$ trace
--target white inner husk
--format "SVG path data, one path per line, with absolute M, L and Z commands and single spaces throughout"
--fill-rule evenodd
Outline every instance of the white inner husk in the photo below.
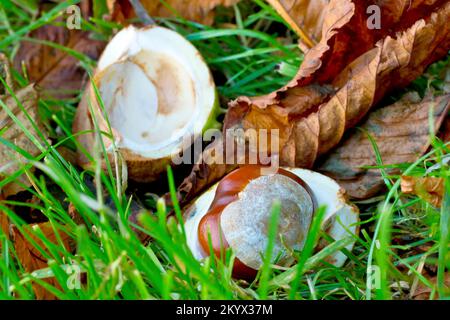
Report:
M 346 202 L 341 193 L 341 189 L 335 181 L 321 174 L 309 170 L 299 169 L 286 169 L 295 174 L 308 184 L 317 202 L 317 206 L 326 206 L 326 211 L 322 229 L 326 229 L 329 235 L 337 241 L 344 238 L 349 237 L 357 232 L 358 213 L 356 208 Z M 202 218 L 207 212 L 215 196 L 217 184 L 196 200 L 196 202 L 187 210 L 185 226 L 188 244 L 197 259 L 203 258 L 200 248 L 198 238 L 198 226 Z M 240 214 L 246 214 L 246 217 L 234 217 L 235 221 L 231 222 L 237 224 L 241 223 L 243 227 L 235 230 L 240 230 L 240 236 L 242 242 L 246 241 L 252 243 L 255 239 L 259 239 L 262 248 L 267 241 L 261 233 L 257 238 L 252 233 L 247 224 L 242 222 L 246 220 L 251 221 L 255 217 L 256 213 L 253 211 L 249 212 L 241 212 Z M 234 248 L 240 244 L 238 242 L 232 247 L 237 257 L 247 265 L 252 264 L 252 268 L 259 269 L 260 265 L 254 265 L 255 260 L 265 252 L 247 251 L 243 254 L 241 250 Z M 329 257 L 329 261 L 336 266 L 341 266 L 345 263 L 346 257 L 342 252 L 338 252 Z M 305 241 L 300 241 L 294 249 L 301 250 Z M 346 246 L 346 249 L 351 250 L 353 243 Z M 228 242 L 229 235 L 224 231 L 224 234 Z M 225 223 L 222 221 L 222 229 Z M 232 237 L 236 239 L 236 233 Z
M 313 202 L 308 192 L 297 182 L 290 178 L 279 174 L 258 177 L 253 180 L 239 193 L 239 200 L 230 203 L 223 211 L 221 217 L 221 227 L 228 243 L 234 250 L 235 255 L 248 266 L 257 270 L 263 262 L 263 256 L 268 244 L 268 236 L 274 200 L 278 200 L 281 204 L 277 230 L 279 235 L 274 240 L 272 261 L 278 257 L 281 264 L 286 256 L 285 248 L 300 250 L 303 246 L 310 225 L 313 212 Z
M 108 45 L 99 62 L 95 79 L 112 127 L 116 133 L 116 142 L 119 147 L 126 148 L 141 156 L 149 158 L 161 158 L 180 152 L 183 137 L 192 137 L 202 132 L 215 103 L 215 88 L 209 69 L 194 46 L 176 32 L 160 27 L 152 27 L 144 29 L 137 29 L 131 26 L 118 33 Z

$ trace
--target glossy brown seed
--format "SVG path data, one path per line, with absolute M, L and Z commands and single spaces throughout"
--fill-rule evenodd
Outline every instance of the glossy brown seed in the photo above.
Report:
M 234 171 L 226 176 L 218 185 L 215 197 L 207 213 L 201 220 L 198 229 L 198 237 L 203 256 L 209 254 L 211 246 L 216 257 L 223 258 L 224 250 L 230 247 L 220 225 L 220 220 L 224 209 L 231 203 L 239 199 L 238 194 L 245 189 L 249 182 L 262 176 L 262 166 L 251 165 L 243 167 Z M 257 271 L 245 265 L 243 262 L 236 258 L 233 271 L 235 277 L 250 280 L 256 276 Z M 313 205 L 313 211 L 317 207 L 316 202 L 309 186 L 300 178 L 296 175 L 286 170 L 280 168 L 277 173 L 278 174 L 288 177 L 296 182 L 304 188 L 311 198 Z

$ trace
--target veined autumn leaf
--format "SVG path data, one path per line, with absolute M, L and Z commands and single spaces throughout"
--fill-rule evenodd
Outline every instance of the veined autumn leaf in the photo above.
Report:
M 362 12 L 356 9 L 362 5 L 362 1 L 337 0 L 329 2 L 341 13 L 334 15 L 330 14 L 324 24 L 324 34 L 329 33 L 322 41 L 305 56 L 305 60 L 296 78 L 285 88 L 263 97 L 242 97 L 231 103 L 225 119 L 224 132 L 230 128 L 255 129 L 279 129 L 281 149 L 278 153 L 281 166 L 311 168 L 320 155 L 324 155 L 340 142 L 346 130 L 358 124 L 376 103 L 380 101 L 388 92 L 405 86 L 415 79 L 433 62 L 445 57 L 450 47 L 450 36 L 448 22 L 450 15 L 450 3 L 437 1 L 440 5 L 430 14 L 423 12 L 423 16 L 412 25 L 393 36 L 387 35 L 372 47 L 370 43 L 380 35 L 361 30 L 361 25 L 352 21 L 359 21 Z M 179 188 L 181 198 L 190 199 L 220 175 L 232 170 L 236 166 L 216 165 L 212 169 L 203 163 L 195 166 L 191 174 Z M 368 50 L 355 59 L 333 55 L 333 51 L 319 49 L 331 38 L 333 44 L 339 43 L 339 52 L 347 52 L 360 44 Z M 353 33 L 372 35 L 370 40 L 357 38 L 349 42 L 338 42 L 339 35 L 347 37 Z M 327 61 L 331 63 L 348 61 L 345 67 L 325 68 Z M 321 61 L 317 52 L 325 53 L 330 56 Z M 206 148 L 205 153 L 211 153 L 214 147 Z M 331 23 L 331 21 L 341 22 L 341 26 Z M 327 25 L 334 26 L 331 30 Z
M 340 7 L 348 9 L 351 2 L 337 2 L 333 0 L 267 0 L 274 8 L 300 37 L 300 42 L 305 46 L 311 48 L 321 40 L 324 24 L 330 15 Z M 364 18 L 359 21 L 373 27 L 375 32 L 384 33 L 383 29 L 386 30 L 392 28 L 391 32 L 393 32 L 401 26 L 411 25 L 417 18 L 426 12 L 430 12 L 436 8 L 444 2 L 439 0 L 396 0 L 392 1 L 378 1 L 354 2 L 355 6 L 355 10 L 363 9 Z
M 280 145 L 284 146 L 280 153 L 281 165 L 311 167 L 319 155 L 326 153 L 340 141 L 345 130 L 356 125 L 367 113 L 387 92 L 407 85 L 421 74 L 430 63 L 445 56 L 450 46 L 449 26 L 446 22 L 450 14 L 450 3 L 447 3 L 424 20 L 419 20 L 411 27 L 394 38 L 389 36 L 378 42 L 375 48 L 366 52 L 347 66 L 330 84 L 333 88 L 337 88 L 335 94 L 329 94 L 318 103 L 312 100 L 295 99 L 295 91 L 318 90 L 317 86 L 295 87 L 280 94 L 278 99 L 267 104 L 259 104 L 245 97 L 231 103 L 225 124 L 226 129 L 242 122 L 244 128 L 260 128 L 257 113 L 261 113 L 268 117 L 277 114 L 285 115 L 283 126 L 269 125 L 266 129 L 280 128 Z
M 443 7 L 446 1 L 436 0 L 428 1 L 418 0 L 414 2 L 414 6 L 405 6 L 403 0 L 389 1 L 378 1 L 372 0 L 368 1 L 356 0 L 330 0 L 325 9 L 327 13 L 322 25 L 322 35 L 319 42 L 311 49 L 306 52 L 303 63 L 294 79 L 284 87 L 266 96 L 253 98 L 256 104 L 263 105 L 275 104 L 279 95 L 285 95 L 285 91 L 292 87 L 305 86 L 312 83 L 329 84 L 354 60 L 375 46 L 377 42 L 388 36 L 395 38 L 398 32 L 404 31 L 412 26 L 418 20 L 427 18 L 434 12 Z M 382 16 L 395 16 L 389 19 L 382 20 L 382 29 L 370 29 L 367 24 L 367 8 L 371 5 L 376 5 L 381 9 Z
M 301 47 L 311 48 L 321 40 L 323 24 L 325 17 L 328 13 L 327 8 L 330 0 L 267 0 L 268 2 L 291 27 L 298 35 L 303 46 Z
M 380 109 L 370 114 L 366 122 L 361 126 L 361 130 L 352 131 L 339 147 L 326 157 L 323 163 L 318 166 L 319 171 L 337 180 L 351 197 L 361 199 L 373 196 L 380 191 L 384 184 L 382 176 L 379 169 L 365 169 L 364 167 L 377 165 L 375 151 L 371 141 L 368 136 L 369 134 L 376 144 L 384 165 L 402 164 L 412 162 L 426 152 L 430 145 L 429 130 L 429 111 L 432 107 L 435 122 L 434 126 L 435 130 L 440 127 L 450 107 L 450 95 L 435 97 L 429 96 L 422 100 L 417 94 L 409 93 L 395 104 Z M 414 191 L 414 185 L 413 180 L 402 179 L 402 189 L 404 193 L 407 185 L 411 188 L 410 192 Z M 398 170 L 385 169 L 387 174 L 398 174 Z

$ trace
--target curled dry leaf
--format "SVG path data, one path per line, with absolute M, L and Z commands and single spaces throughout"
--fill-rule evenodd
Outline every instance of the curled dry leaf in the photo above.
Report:
M 324 28 L 325 23 L 334 28 L 330 21 L 328 16 L 335 14 L 335 10 L 342 8 L 350 9 L 349 5 L 353 2 L 354 6 L 351 10 L 346 12 L 354 11 L 350 24 L 360 25 L 361 29 L 353 28 L 369 41 L 371 41 L 369 34 L 370 33 L 374 36 L 375 41 L 386 34 L 393 35 L 396 30 L 410 26 L 418 19 L 422 18 L 425 14 L 429 13 L 440 5 L 446 1 L 438 0 L 422 0 L 366 1 L 350 1 L 320 0 L 267 0 L 277 11 L 292 27 L 300 36 L 300 41 L 310 47 L 310 43 L 316 44 L 321 40 L 323 31 L 327 31 L 328 28 Z M 367 25 L 374 26 L 371 32 L 367 32 Z M 348 37 L 351 33 L 343 32 L 338 38 L 347 33 Z M 377 27 L 375 22 L 380 23 L 380 28 Z
M 299 110 L 305 113 L 317 106 L 318 102 L 310 102 L 313 107 L 304 107 L 307 95 L 301 94 L 304 98 L 299 101 L 295 97 L 299 91 L 304 92 L 318 88 L 303 88 L 313 83 L 328 85 L 339 89 L 343 87 L 345 83 L 357 77 L 357 73 L 375 71 L 378 65 L 387 70 L 379 70 L 378 77 L 382 76 L 387 79 L 396 71 L 401 72 L 402 78 L 398 81 L 402 84 L 409 83 L 416 74 L 420 74 L 416 68 L 422 71 L 429 64 L 429 60 L 434 61 L 446 55 L 449 41 L 446 32 L 448 27 L 444 22 L 449 14 L 448 3 L 437 8 L 435 13 L 430 14 L 430 10 L 436 7 L 429 7 L 421 11 L 423 20 L 419 20 L 405 31 L 396 34 L 395 32 L 403 30 L 409 25 L 410 15 L 409 11 L 405 12 L 403 18 L 406 22 L 388 25 L 380 30 L 371 30 L 367 28 L 365 13 L 367 2 L 344 0 L 332 0 L 327 8 L 328 13 L 323 26 L 323 36 L 320 43 L 307 53 L 298 73 L 294 79 L 285 87 L 266 96 L 253 98 L 243 97 L 230 105 L 251 105 L 262 110 L 280 106 L 285 110 L 295 102 Z M 375 84 L 374 73 L 362 83 Z M 424 47 L 427 42 L 439 50 L 435 52 Z M 406 41 L 408 48 L 402 48 L 401 41 Z M 377 95 L 382 96 L 386 93 L 386 88 Z M 354 91 L 363 86 L 358 84 Z M 420 57 L 412 57 L 420 52 Z M 430 34 L 429 40 L 424 39 Z M 396 55 L 400 60 L 397 64 Z M 362 91 L 360 95 L 366 92 Z
M 436 207 L 440 207 L 442 205 L 442 201 L 444 194 L 444 184 L 445 180 L 443 178 L 431 177 L 422 177 L 422 178 L 407 176 L 401 176 L 401 191 L 406 194 L 410 194 L 418 196 L 431 204 Z
M 198 193 L 219 180 L 227 174 L 238 167 L 237 162 L 230 162 L 236 164 L 222 164 L 222 162 L 217 161 L 212 161 L 208 163 L 201 161 L 194 165 L 191 172 L 183 181 L 177 190 L 177 197 L 181 205 L 185 205 L 195 198 Z M 225 142 L 221 137 L 220 139 L 216 140 L 207 146 L 199 158 L 201 160 L 206 158 L 213 159 L 217 156 L 221 156 L 224 160 L 226 156 L 226 149 L 224 148 Z M 172 203 L 171 196 L 168 192 L 164 198 L 167 203 Z
M 48 139 L 45 135 L 45 129 L 40 120 L 38 113 L 38 94 L 32 84 L 14 93 L 16 97 L 10 96 L 0 96 L 8 109 L 14 114 L 17 119 L 33 136 L 42 146 L 44 143 L 43 138 Z M 42 153 L 40 150 L 30 139 L 21 128 L 8 114 L 3 107 L 0 111 L 0 131 L 2 131 L 1 137 L 29 154 L 30 156 L 35 157 Z M 0 178 L 4 178 L 13 174 L 22 167 L 26 161 L 25 157 L 8 146 L 4 143 L 0 143 Z M 2 191 L 5 197 L 12 195 L 24 190 L 24 186 L 29 186 L 31 185 L 26 176 L 22 175 L 16 182 L 12 182 L 4 187 Z M 21 104 L 16 104 L 18 100 Z
M 360 127 L 364 130 L 357 130 L 349 132 L 349 137 L 337 148 L 332 152 L 318 168 L 322 172 L 338 181 L 351 197 L 361 199 L 373 196 L 383 188 L 384 184 L 380 169 L 366 169 L 365 166 L 377 166 L 376 155 L 368 134 L 372 137 L 376 144 L 384 165 L 391 165 L 414 162 L 420 156 L 426 152 L 430 145 L 429 112 L 433 110 L 435 128 L 439 128 L 450 107 L 450 95 L 435 97 L 428 97 L 422 100 L 417 94 L 409 93 L 398 102 L 371 113 L 366 122 Z M 396 174 L 398 170 L 386 169 L 388 174 Z M 405 182 L 402 177 L 402 189 L 407 186 Z M 427 189 L 432 185 L 427 184 Z
M 313 47 L 321 39 L 324 20 L 327 14 L 327 7 L 330 1 L 331 0 L 268 0 L 268 2 L 292 28 L 299 36 L 302 44 L 308 48 Z
M 370 33 L 367 27 L 355 22 L 362 19 L 361 1 L 337 0 L 330 2 L 329 6 L 334 6 L 324 23 L 324 36 L 319 44 L 306 54 L 304 63 L 296 77 L 288 86 L 267 96 L 254 98 L 242 97 L 231 103 L 225 119 L 224 132 L 232 128 L 279 130 L 281 150 L 278 154 L 282 166 L 311 168 L 318 157 L 328 152 L 340 142 L 346 130 L 356 125 L 387 92 L 406 86 L 415 79 L 433 62 L 445 57 L 450 47 L 450 28 L 447 22 L 450 16 L 450 2 L 434 1 L 433 5 L 441 4 L 430 14 L 425 10 L 421 19 L 405 30 L 384 38 L 376 43 L 374 47 L 353 60 L 355 52 L 360 53 L 359 44 L 364 50 L 371 46 L 371 42 L 382 34 L 382 30 Z M 212 169 L 203 163 L 195 166 L 191 174 L 184 182 L 179 189 L 182 202 L 186 201 L 211 182 L 210 176 Z M 231 171 L 233 167 L 215 165 L 214 170 L 225 172 Z M 339 73 L 342 64 L 351 62 Z M 402 31 L 403 23 L 398 22 L 397 25 Z M 407 14 L 407 18 L 404 24 L 408 25 L 410 18 Z M 342 38 L 349 41 L 338 41 Z
M 388 36 L 395 37 L 397 33 L 411 27 L 416 21 L 427 17 L 441 8 L 446 1 L 430 0 L 432 1 L 416 0 L 412 1 L 408 0 L 380 1 L 373 0 L 369 1 L 353 0 L 330 0 L 328 5 L 324 9 L 326 15 L 323 21 L 320 41 L 310 50 L 306 52 L 304 60 L 295 78 L 284 88 L 257 100 L 260 105 L 276 103 L 277 97 L 290 88 L 298 86 L 303 86 L 316 82 L 321 84 L 331 83 L 338 74 L 360 55 L 373 48 L 377 42 Z M 374 3 L 381 9 L 382 24 L 381 29 L 369 28 L 367 24 L 368 19 L 367 8 Z M 297 5 L 303 3 L 307 9 L 317 1 L 312 1 L 296 1 Z M 410 2 L 411 6 L 405 4 Z
M 45 97 L 59 99 L 65 99 L 74 97 L 83 88 L 84 84 L 87 80 L 86 71 L 78 59 L 65 50 L 59 49 L 47 44 L 23 40 L 17 53 L 14 60 L 14 65 L 17 70 L 22 71 L 24 65 L 28 79 L 42 89 L 42 96 Z M 70 30 L 64 26 L 45 25 L 33 31 L 32 31 L 29 37 L 39 41 L 46 41 L 51 42 L 82 54 L 93 60 L 97 60 L 105 45 L 103 41 L 95 40 L 90 37 L 90 33 L 78 30 Z M 86 16 L 88 12 L 82 12 Z M 87 2 L 83 0 L 83 4 Z
M 196 21 L 204 24 L 211 25 L 214 20 L 214 9 L 219 6 L 230 6 L 240 1 L 241 0 L 193 0 L 189 1 L 183 0 L 167 0 L 163 1 L 153 0 L 140 0 L 141 4 L 147 11 L 150 16 L 159 17 L 173 17 L 179 15 L 188 20 Z M 107 3 L 113 19 L 122 23 L 134 16 L 133 8 L 129 0 L 108 0 Z
M 70 238 L 65 232 L 58 231 L 58 236 L 55 232 L 55 230 L 50 222 L 31 225 L 26 225 L 23 230 L 26 235 L 22 234 L 16 227 L 13 227 L 12 238 L 17 255 L 26 272 L 30 273 L 36 270 L 48 268 L 48 260 L 46 256 L 52 256 L 49 249 L 47 247 L 35 234 L 38 227 L 46 239 L 57 247 L 63 245 L 65 250 L 69 250 L 69 242 Z M 55 299 L 55 296 L 34 282 L 33 287 L 37 299 L 44 300 Z M 56 279 L 47 279 L 46 282 L 53 286 L 59 288 L 59 285 Z M 32 243 L 35 242 L 36 246 Z

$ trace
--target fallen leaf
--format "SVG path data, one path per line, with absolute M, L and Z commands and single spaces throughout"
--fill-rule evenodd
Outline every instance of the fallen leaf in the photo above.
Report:
M 3 233 L 3 235 L 5 235 L 8 240 L 9 238 L 9 233 L 10 225 L 8 217 L 4 211 L 0 210 L 0 228 Z M 4 200 L 5 200 L 1 192 L 0 193 L 0 203 Z M 0 250 L 2 246 L 2 242 L 0 242 Z
M 21 72 L 23 64 L 30 83 L 34 83 L 40 88 L 42 88 L 42 96 L 47 98 L 62 99 L 72 98 L 82 89 L 87 79 L 86 71 L 78 59 L 72 55 L 66 50 L 61 50 L 44 43 L 35 42 L 36 41 L 43 41 L 52 42 L 84 55 L 93 60 L 97 60 L 105 45 L 103 41 L 95 40 L 90 37 L 90 33 L 79 30 L 70 30 L 64 26 L 57 26 L 47 24 L 31 32 L 29 37 L 35 40 L 34 42 L 24 40 L 22 42 L 14 60 L 14 67 Z M 83 0 L 84 5 L 88 0 Z
M 42 146 L 47 137 L 43 126 L 38 115 L 38 95 L 33 84 L 15 92 L 15 97 L 11 96 L 1 97 L 6 106 L 15 116 L 19 121 Z M 1 138 L 6 140 L 29 154 L 33 158 L 41 154 L 41 151 L 25 133 L 22 129 L 8 114 L 3 107 L 0 111 L 0 122 Z M 4 143 L 0 143 L 0 177 L 4 178 L 16 173 L 27 160 L 25 157 L 8 146 Z M 31 186 L 29 180 L 23 174 L 16 182 L 12 182 L 3 188 L 3 195 L 7 197 L 25 189 L 24 186 Z M 16 101 L 20 102 L 19 106 Z
M 179 15 L 188 20 L 196 21 L 210 26 L 214 21 L 214 9 L 219 6 L 223 6 L 228 7 L 239 2 L 241 0 L 193 0 L 189 1 L 185 0 L 167 0 L 163 1 L 153 0 L 140 0 L 141 4 L 147 11 L 150 16 L 155 17 L 173 17 Z M 133 18 L 135 14 L 134 13 L 133 8 L 129 0 L 108 0 L 107 3 L 113 20 L 123 23 L 128 19 Z
M 406 194 L 410 194 L 418 196 L 431 204 L 436 207 L 441 207 L 442 201 L 444 194 L 444 179 L 435 177 L 422 177 L 422 178 L 407 176 L 401 176 L 401 191 Z
M 23 228 L 26 235 L 22 234 L 17 227 L 13 227 L 12 238 L 17 255 L 26 272 L 31 273 L 36 270 L 48 268 L 48 260 L 45 256 L 52 256 L 49 249 L 46 246 L 35 234 L 35 230 L 39 228 L 48 241 L 56 245 L 62 244 L 66 250 L 69 250 L 69 243 L 70 237 L 65 233 L 58 230 L 58 236 L 57 236 L 53 227 L 50 222 L 31 225 L 27 225 Z M 41 286 L 33 282 L 33 287 L 37 299 L 42 300 L 52 300 L 57 298 Z M 53 278 L 44 280 L 51 285 L 60 288 L 60 287 L 56 279 Z M 28 237 L 37 244 L 35 246 L 27 237 Z
M 0 227 L 3 233 L 3 235 L 5 235 L 8 240 L 9 236 L 9 220 L 5 213 L 0 211 Z M 0 249 L 2 245 L 0 242 Z
M 327 8 L 330 0 L 268 0 L 267 2 L 271 5 L 299 36 L 301 41 L 309 48 L 313 47 L 321 38 L 324 19 L 328 15 Z
M 187 205 L 190 201 L 194 199 L 198 193 L 219 180 L 224 176 L 238 167 L 238 164 L 224 164 L 221 162 L 208 163 L 204 161 L 198 161 L 193 167 L 191 172 L 183 181 L 177 189 L 177 199 L 179 200 L 181 207 Z M 226 158 L 225 149 L 223 148 L 225 144 L 223 139 L 218 139 L 207 146 L 201 155 L 201 159 L 209 158 L 213 158 L 218 151 L 223 160 Z M 166 203 L 173 204 L 171 194 L 167 193 L 164 197 Z
M 296 86 L 279 95 L 275 103 L 264 103 L 257 99 L 241 98 L 231 103 L 225 121 L 225 130 L 240 125 L 245 129 L 279 129 L 281 150 L 280 155 L 281 165 L 296 167 L 312 167 L 318 156 L 325 154 L 339 143 L 346 129 L 353 127 L 362 120 L 371 108 L 388 92 L 405 86 L 415 79 L 433 62 L 445 56 L 450 48 L 450 37 L 448 21 L 450 13 L 450 2 L 446 4 L 426 20 L 419 20 L 410 28 L 393 38 L 389 36 L 377 43 L 376 47 L 362 55 L 346 67 L 331 83 L 331 88 L 338 88 L 334 94 L 323 85 Z
M 327 13 L 326 18 L 322 26 L 322 36 L 319 43 L 305 53 L 304 59 L 295 77 L 284 87 L 267 95 L 259 97 L 250 97 L 240 98 L 263 107 L 279 102 L 280 97 L 288 95 L 287 91 L 292 88 L 304 86 L 315 83 L 325 83 L 336 76 L 348 63 L 375 46 L 375 41 L 373 35 L 362 24 L 364 12 L 361 5 L 355 5 L 362 2 L 358 0 L 331 0 L 326 9 Z
M 431 293 L 433 289 L 428 287 L 421 282 L 415 291 L 411 293 L 411 296 L 413 300 L 429 300 L 430 298 Z M 444 280 L 444 284 L 447 289 L 447 292 L 450 293 L 450 274 L 446 272 Z M 438 281 L 437 277 L 433 277 L 429 279 L 428 279 L 433 286 L 436 287 L 437 285 L 437 281 Z M 446 297 L 442 297 L 440 298 L 444 298 Z
M 311 49 L 307 51 L 299 70 L 294 79 L 281 89 L 261 97 L 243 98 L 263 108 L 271 104 L 277 104 L 282 97 L 289 94 L 289 89 L 316 83 L 321 84 L 331 84 L 337 76 L 357 58 L 376 46 L 377 42 L 389 36 L 396 37 L 398 33 L 412 27 L 417 20 L 430 17 L 431 13 L 443 7 L 445 1 L 429 0 L 414 0 L 414 10 L 409 6 L 404 5 L 405 0 L 386 1 L 338 0 L 331 0 L 325 9 L 326 15 L 322 24 L 322 35 L 320 41 Z M 367 28 L 367 9 L 370 4 L 375 4 L 379 6 L 382 13 L 386 12 L 389 16 L 394 14 L 390 12 L 396 12 L 395 18 L 383 21 L 381 29 Z
M 420 75 L 432 63 L 446 56 L 450 47 L 450 35 L 448 21 L 450 14 L 450 3 L 446 2 L 431 14 L 417 21 L 410 27 L 403 31 L 396 33 L 395 37 L 388 36 L 377 42 L 374 48 L 370 49 L 350 63 L 336 76 L 331 77 L 340 67 L 329 72 L 327 66 L 324 70 L 316 54 L 309 54 L 313 49 L 305 56 L 305 60 L 296 79 L 283 89 L 263 97 L 242 97 L 231 103 L 225 119 L 224 130 L 239 128 L 245 129 L 279 129 L 281 152 L 271 151 L 273 155 L 279 154 L 280 166 L 311 168 L 319 157 L 338 145 L 346 130 L 357 125 L 378 102 L 389 92 L 406 86 Z M 206 164 L 195 165 L 191 174 L 180 187 L 183 194 L 192 196 L 210 184 L 212 171 Z M 345 26 L 355 15 L 355 5 L 361 1 L 331 0 L 330 5 L 343 4 L 335 9 L 341 13 L 334 15 L 330 14 L 330 21 L 340 22 Z M 339 44 L 344 52 L 358 45 L 357 38 Z M 329 22 L 324 22 L 324 33 L 328 30 L 331 35 L 322 39 L 330 39 L 340 32 L 325 26 Z M 223 165 L 219 168 L 215 165 L 214 170 L 226 173 L 234 167 Z M 354 26 L 350 22 L 348 26 L 353 33 L 359 32 Z M 322 83 L 319 79 L 327 79 L 327 83 Z M 348 61 L 338 56 L 338 61 Z M 189 196 L 181 202 L 190 201 Z M 371 41 L 363 41 L 364 46 Z
M 370 2 L 374 5 L 381 7 L 381 28 L 388 26 L 401 26 L 403 27 L 412 25 L 416 21 L 424 16 L 424 13 L 428 14 L 441 6 L 447 2 L 446 0 L 397 0 L 393 1 L 375 0 Z M 368 16 L 373 13 L 368 12 Z
M 388 36 L 395 37 L 398 32 L 403 31 L 413 26 L 416 21 L 428 17 L 442 7 L 446 1 L 438 0 L 395 0 L 391 1 L 373 0 L 369 1 L 355 0 L 329 0 L 328 5 L 324 8 L 325 18 L 318 21 L 322 28 L 320 40 L 314 47 L 306 52 L 304 60 L 295 78 L 285 87 L 259 100 L 265 100 L 267 104 L 276 102 L 277 95 L 284 94 L 287 89 L 298 86 L 303 86 L 316 82 L 321 84 L 326 83 L 331 83 L 336 76 L 350 63 L 363 54 L 374 47 L 377 42 Z M 377 5 L 381 12 L 381 29 L 368 28 L 368 9 L 370 5 Z M 314 7 L 318 1 L 297 0 L 292 6 L 290 10 L 295 11 L 296 5 L 300 5 L 300 9 Z M 290 0 L 282 0 L 281 2 L 288 4 Z
M 444 143 L 449 143 L 450 141 L 450 116 L 447 116 L 442 127 L 442 129 L 439 136 Z
M 445 1 L 437 0 L 395 0 L 391 1 L 376 0 L 372 1 L 351 1 L 355 4 L 353 20 L 350 24 L 359 24 L 362 29 L 351 28 L 360 32 L 361 34 L 368 33 L 367 25 L 371 24 L 372 20 L 370 18 L 375 16 L 379 11 L 379 17 L 380 29 L 376 28 L 372 29 L 374 35 L 375 41 L 381 37 L 386 35 L 386 31 L 390 32 L 389 35 L 393 35 L 395 31 L 411 26 L 414 22 L 435 9 Z M 331 0 L 267 0 L 285 20 L 299 35 L 301 39 L 307 46 L 311 47 L 319 42 L 322 37 L 323 28 L 325 23 L 329 23 L 329 15 L 333 15 L 333 11 L 341 7 L 346 7 L 352 2 L 347 2 Z M 361 14 L 357 13 L 359 10 Z
M 420 156 L 426 152 L 430 145 L 429 130 L 429 112 L 432 107 L 435 121 L 435 128 L 439 128 L 450 107 L 450 95 L 435 97 L 428 97 L 423 100 L 417 94 L 409 93 L 395 104 L 380 109 L 371 113 L 366 122 L 361 126 L 362 130 L 353 130 L 340 146 L 327 156 L 323 163 L 318 166 L 318 170 L 338 181 L 351 197 L 361 199 L 373 196 L 383 188 L 384 184 L 380 169 L 367 169 L 363 167 L 377 165 L 375 152 L 368 135 L 372 137 L 376 144 L 384 165 L 391 165 L 414 162 Z M 399 170 L 386 169 L 387 174 L 399 173 Z M 402 190 L 405 185 L 402 177 Z

